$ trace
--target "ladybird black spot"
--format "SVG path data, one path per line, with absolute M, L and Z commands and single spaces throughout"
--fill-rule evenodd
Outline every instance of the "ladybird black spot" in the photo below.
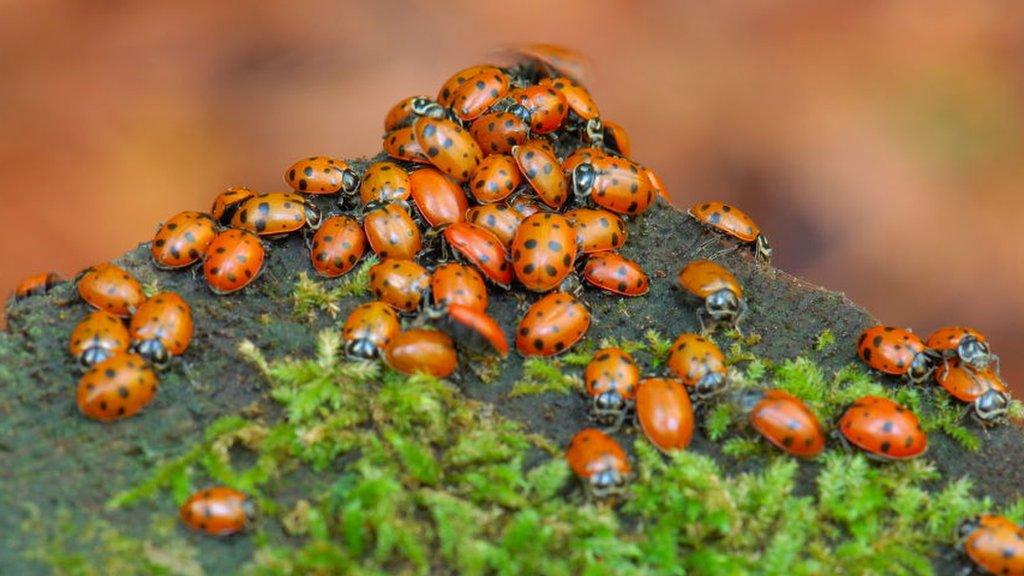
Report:
M 571 266 L 572 262 L 572 257 L 570 254 L 566 253 L 563 257 L 562 261 L 564 266 L 568 267 Z
M 910 448 L 913 444 L 915 439 L 911 436 L 907 436 L 904 441 L 904 447 L 906 448 Z
M 535 249 L 538 243 L 536 239 L 530 239 L 526 240 L 524 243 L 524 247 L 528 249 Z
M 872 353 L 871 349 L 864 349 L 863 352 L 864 361 L 869 362 L 871 361 Z
M 881 443 L 880 450 L 882 453 L 887 454 L 891 449 L 891 444 L 887 441 Z
M 534 340 L 533 344 L 536 350 L 542 350 L 544 346 L 543 340 L 538 338 Z
M 436 157 L 439 153 L 438 147 L 432 146 L 428 149 L 427 154 L 431 157 Z
M 558 270 L 553 265 L 549 264 L 548 264 L 546 265 L 545 266 L 545 272 L 550 276 L 554 277 L 558 275 Z
M 529 275 L 533 273 L 535 269 L 535 265 L 531 263 L 527 263 L 523 268 L 523 272 L 525 275 Z
M 428 123 L 424 127 L 422 132 L 423 136 L 428 137 L 432 137 L 436 132 L 436 125 Z
M 557 252 L 561 252 L 563 248 L 562 244 L 559 242 L 554 240 L 548 241 L 548 248 L 553 251 Z
M 450 138 L 446 138 L 442 144 L 443 148 L 447 149 L 451 148 L 453 144 L 453 140 Z

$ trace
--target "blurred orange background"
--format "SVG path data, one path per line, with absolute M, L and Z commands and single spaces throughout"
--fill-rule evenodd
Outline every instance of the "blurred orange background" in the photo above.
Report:
M 463 1 L 343 3 L 277 2 L 9 2 L 0 3 L 0 120 L 5 224 L 0 229 L 0 287 L 11 288 L 24 275 L 53 268 L 70 277 L 83 267 L 116 256 L 152 234 L 158 221 L 184 209 L 206 209 L 214 195 L 228 185 L 247 185 L 263 192 L 283 188 L 282 170 L 298 157 L 319 153 L 344 157 L 374 154 L 380 147 L 381 121 L 389 106 L 406 95 L 431 93 L 456 69 L 495 58 L 494 48 L 517 42 L 548 41 L 576 47 L 594 60 L 588 85 L 606 117 L 623 124 L 632 135 L 634 157 L 657 171 L 680 207 L 702 199 L 726 199 L 753 214 L 772 239 L 777 265 L 809 280 L 846 293 L 887 323 L 912 326 L 920 333 L 948 323 L 974 325 L 988 334 L 1003 359 L 1003 375 L 1023 392 L 1024 284 L 1021 219 L 1024 207 L 1024 4 L 997 2 L 822 2 L 741 3 L 523 2 L 496 4 Z

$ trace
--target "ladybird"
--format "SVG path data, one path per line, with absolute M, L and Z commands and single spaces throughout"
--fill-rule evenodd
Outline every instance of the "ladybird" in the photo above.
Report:
M 415 171 L 410 175 L 411 193 L 413 201 L 425 221 L 432 227 L 439 227 L 457 222 L 463 221 L 465 213 L 468 208 L 468 200 L 461 186 L 434 168 L 422 168 Z
M 411 260 L 392 258 L 385 258 L 369 269 L 370 286 L 373 293 L 378 299 L 401 311 L 412 312 L 418 310 L 429 288 L 430 276 L 425 268 Z
M 559 286 L 568 274 L 572 272 L 577 253 L 576 234 L 571 222 L 559 214 L 547 213 L 539 213 L 525 219 L 519 226 L 511 246 L 513 267 L 517 278 L 527 289 L 537 292 L 546 292 Z
M 264 268 L 265 251 L 258 237 L 243 230 L 231 229 L 220 233 L 209 246 L 204 259 L 203 272 L 212 292 L 222 295 L 232 293 L 242 289 L 254 280 Z
M 582 273 L 584 279 L 590 284 L 604 291 L 619 295 L 635 297 L 644 295 L 648 292 L 650 284 L 647 275 L 637 263 L 614 252 L 602 252 L 590 256 L 587 260 Z
M 981 515 L 964 521 L 958 528 L 958 548 L 965 553 L 974 565 L 983 573 L 1013 576 L 1024 576 L 1024 529 L 1006 517 L 993 515 Z
M 419 253 L 422 247 L 422 238 L 419 228 L 406 210 L 395 204 L 387 204 L 380 207 L 372 209 L 364 215 L 363 226 L 365 235 L 373 251 L 381 258 L 400 258 L 411 259 Z
M 627 157 L 631 156 L 631 148 L 630 139 L 624 128 L 620 125 L 614 122 L 602 118 L 602 124 L 603 130 L 602 139 L 605 148 L 622 156 Z
M 727 385 L 727 369 L 724 355 L 715 343 L 701 335 L 690 333 L 682 333 L 672 344 L 667 362 L 668 368 L 689 388 L 693 390 L 696 399 L 704 400 L 720 394 Z
M 650 168 L 644 167 L 643 171 L 647 176 L 648 179 L 656 194 L 669 202 L 670 197 L 661 179 Z M 765 239 L 765 250 L 770 253 L 770 248 L 767 247 L 767 242 Z
M 456 304 L 476 309 L 480 311 L 486 311 L 488 304 L 488 292 L 483 279 L 478 271 L 470 266 L 459 263 L 449 263 L 438 266 L 431 274 L 430 289 L 433 300 L 436 305 L 449 305 Z
M 552 78 L 545 78 L 538 81 L 538 85 L 551 87 L 560 92 L 566 100 L 571 111 L 584 120 L 590 120 L 598 118 L 600 114 L 598 106 L 586 88 L 570 79 L 565 77 L 556 77 Z
M 451 76 L 442 86 L 437 95 L 436 102 L 443 107 L 448 107 L 452 105 L 457 91 L 459 87 L 481 74 L 499 72 L 502 70 L 494 66 L 485 64 L 483 65 L 475 65 L 464 69 Z
M 42 295 L 48 292 L 54 286 L 63 280 L 57 273 L 49 272 L 32 275 L 22 280 L 15 289 L 14 298 L 18 300 L 33 296 Z
M 589 199 L 599 207 L 621 214 L 636 215 L 645 212 L 654 201 L 655 191 L 643 167 L 627 159 L 608 156 L 599 156 L 576 166 L 572 174 L 573 188 L 578 199 L 581 203 Z
M 464 343 L 469 349 L 478 349 L 480 343 L 485 342 L 503 357 L 507 357 L 509 349 L 506 336 L 499 324 L 486 312 L 474 307 L 457 304 L 451 304 L 430 310 L 430 316 L 439 321 L 445 329 L 455 340 Z
M 969 368 L 981 371 L 985 371 L 993 360 L 998 367 L 998 357 L 991 352 L 987 339 L 981 332 L 969 327 L 944 327 L 938 329 L 929 336 L 925 343 L 927 347 L 940 353 L 946 358 L 955 358 Z
M 480 147 L 470 134 L 452 121 L 446 119 L 418 118 L 413 125 L 414 137 L 430 163 L 460 183 L 466 182 L 475 171 L 483 157 Z
M 257 196 L 257 193 L 246 187 L 229 187 L 223 192 L 217 195 L 211 209 L 211 215 L 214 220 L 220 224 L 225 225 L 229 224 L 237 208 L 240 204 L 253 197 Z
M 586 394 L 592 399 L 591 412 L 599 422 L 610 423 L 617 428 L 622 422 L 626 414 L 633 406 L 636 387 L 640 380 L 640 373 L 637 364 L 629 353 L 619 348 L 605 348 L 597 351 L 585 368 L 583 376 Z
M 463 258 L 478 268 L 486 278 L 502 288 L 509 289 L 513 276 L 513 270 L 506 250 L 499 240 L 490 232 L 482 227 L 465 222 L 459 222 L 448 226 L 443 233 L 446 243 Z
M 617 215 L 607 210 L 580 208 L 565 213 L 565 217 L 573 223 L 576 231 L 578 245 L 581 252 L 587 254 L 617 250 L 624 245 L 628 237 L 628 231 L 624 221 Z
M 424 116 L 441 119 L 445 117 L 444 107 L 426 96 L 412 96 L 401 100 L 392 107 L 386 115 L 384 123 L 385 132 L 390 132 L 396 129 L 408 126 L 417 117 Z
M 585 305 L 569 294 L 562 292 L 553 292 L 540 299 L 529 308 L 518 325 L 516 341 L 516 347 L 523 356 L 552 356 L 566 351 L 582 338 L 590 327 L 590 314 Z
M 530 128 L 533 134 L 540 135 L 551 133 L 561 127 L 565 120 L 569 107 L 565 96 L 560 92 L 549 86 L 531 86 L 523 88 L 519 88 L 509 93 L 509 99 L 523 108 L 528 115 Z
M 215 486 L 193 493 L 180 508 L 179 513 L 182 522 L 192 530 L 215 536 L 229 536 L 243 531 L 254 522 L 255 508 L 252 501 L 242 492 L 225 486 Z
M 583 482 L 588 497 L 602 499 L 623 494 L 630 475 L 630 467 L 627 455 L 619 443 L 611 437 L 596 428 L 586 428 L 574 435 L 567 448 L 565 456 L 570 468 Z
M 190 344 L 193 333 L 193 319 L 190 305 L 179 294 L 172 292 L 161 292 L 146 300 L 138 309 L 132 318 L 129 327 L 133 351 L 157 366 L 165 365 L 170 357 L 182 355 Z
M 736 278 L 724 267 L 709 260 L 696 260 L 688 263 L 683 267 L 678 275 L 678 283 L 684 292 L 702 301 L 704 306 L 698 309 L 697 315 L 702 327 L 706 327 L 705 318 L 711 319 L 712 328 L 720 324 L 735 328 L 748 310 L 742 287 Z
M 423 328 L 415 328 L 398 333 L 384 349 L 384 360 L 392 369 L 405 374 L 425 373 L 442 379 L 449 376 L 457 369 L 458 357 L 451 338 L 441 331 Z
M 513 147 L 527 141 L 529 137 L 529 126 L 527 121 L 508 111 L 486 113 L 473 121 L 469 128 L 470 133 L 485 154 L 509 154 Z
M 1002 420 L 1008 411 L 1010 399 L 1007 387 L 991 368 L 980 371 L 968 368 L 956 361 L 951 361 L 937 367 L 934 377 L 936 382 L 953 397 L 960 401 L 971 404 L 974 417 L 983 424 L 995 423 Z
M 77 404 L 81 413 L 87 417 L 98 421 L 107 422 L 129 417 L 137 413 L 149 404 L 155 396 L 158 383 L 156 375 L 141 356 L 130 353 L 117 353 L 107 359 L 92 366 L 79 381 L 77 392 Z
M 197 263 L 217 234 L 215 223 L 210 215 L 192 211 L 184 211 L 170 218 L 159 229 L 151 245 L 151 254 L 154 265 L 158 268 L 168 270 L 181 268 Z
M 231 221 L 232 227 L 264 236 L 281 236 L 301 229 L 306 226 L 314 231 L 321 225 L 321 215 L 319 209 L 311 202 L 298 194 L 290 193 L 268 193 L 253 197 L 239 205 Z
M 353 218 L 342 215 L 328 217 L 313 236 L 310 243 L 310 256 L 312 265 L 317 274 L 329 278 L 333 278 L 346 274 L 359 262 L 366 250 L 366 237 L 360 224 Z
M 869 457 L 885 460 L 902 460 L 914 458 L 924 453 L 927 448 L 927 438 L 919 423 L 918 418 L 909 410 L 889 399 L 875 396 L 866 396 L 859 399 L 845 411 L 837 424 L 844 440 L 865 451 Z
M 883 373 L 907 378 L 911 383 L 922 383 L 932 376 L 941 356 L 929 349 L 919 337 L 907 329 L 880 325 L 876 325 L 864 331 L 859 338 L 857 345 L 858 356 L 871 368 Z
M 72 356 L 83 366 L 87 368 L 97 363 L 101 362 L 118 353 L 127 352 L 130 345 L 130 335 L 122 319 L 101 310 L 97 310 L 91 313 L 78 324 L 71 333 L 69 345 L 69 350 Z
M 510 51 L 516 60 L 527 63 L 537 69 L 538 72 L 546 76 L 565 76 L 577 81 L 583 80 L 589 65 L 586 58 L 578 51 L 562 46 L 543 43 L 535 43 L 533 44 L 525 44 L 512 47 Z
M 509 249 L 516 232 L 522 222 L 523 216 L 505 204 L 485 204 L 468 209 L 465 215 L 465 221 L 478 226 L 492 233 L 502 246 Z
M 758 433 L 775 446 L 792 455 L 802 458 L 813 458 L 819 455 L 824 449 L 826 439 L 824 431 L 819 421 L 812 411 L 798 398 L 785 391 L 776 389 L 766 390 L 751 390 L 744 391 L 740 401 L 749 423 Z
M 350 312 L 343 325 L 342 330 L 346 354 L 351 358 L 375 359 L 380 353 L 400 331 L 400 325 L 397 313 L 390 305 L 380 301 L 371 301 L 358 306 Z
M 408 172 L 396 163 L 388 161 L 380 161 L 370 165 L 365 172 L 360 185 L 360 200 L 364 206 L 373 202 L 384 203 L 405 200 L 410 196 L 411 186 Z
M 391 157 L 400 160 L 416 163 L 425 164 L 430 164 L 429 160 L 420 147 L 419 143 L 416 141 L 412 126 L 408 126 L 386 133 L 383 139 L 383 150 Z
M 95 308 L 106 311 L 116 316 L 123 317 L 131 316 L 144 299 L 143 291 L 139 282 L 125 270 L 113 264 L 103 263 L 87 269 L 77 281 L 77 291 L 84 301 Z
M 682 384 L 676 380 L 669 378 L 646 378 L 637 385 L 635 408 L 637 421 L 644 434 L 653 445 L 665 454 L 683 450 L 690 444 L 694 430 L 695 418 L 692 403 Z
M 471 179 L 469 189 L 477 201 L 484 204 L 498 202 L 509 196 L 522 183 L 522 177 L 515 161 L 510 155 L 496 154 L 487 157 L 480 163 Z
M 525 144 L 513 147 L 512 153 L 520 170 L 537 194 L 541 201 L 551 208 L 559 209 L 569 197 L 567 191 L 568 187 L 567 180 L 554 153 L 547 150 L 536 141 L 530 141 Z
M 313 156 L 296 161 L 287 169 L 284 176 L 285 182 L 297 192 L 316 195 L 335 194 L 339 192 L 350 193 L 354 192 L 359 186 L 359 176 L 349 167 L 348 163 L 342 160 L 323 156 Z
M 696 203 L 686 212 L 701 224 L 738 240 L 742 243 L 753 245 L 757 258 L 767 263 L 771 261 L 771 250 L 767 238 L 762 234 L 758 225 L 746 213 L 739 209 L 718 201 Z
M 491 67 L 479 73 L 460 85 L 452 92 L 450 105 L 455 116 L 464 121 L 470 121 L 478 117 L 505 95 L 509 88 L 510 81 L 507 75 L 499 69 Z
M 525 194 L 515 194 L 507 200 L 507 204 L 514 210 L 524 219 L 532 215 L 544 210 L 541 205 L 529 195 Z
M 592 159 L 605 156 L 604 152 L 597 148 L 584 146 L 577 149 L 563 160 L 562 165 L 563 171 L 567 174 L 571 175 L 577 166 L 581 164 L 590 162 Z

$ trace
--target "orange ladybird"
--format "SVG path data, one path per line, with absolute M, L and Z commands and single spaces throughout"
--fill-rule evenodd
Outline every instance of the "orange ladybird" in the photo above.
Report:
M 547 150 L 536 141 L 530 141 L 525 144 L 513 147 L 512 153 L 520 170 L 537 194 L 541 201 L 552 208 L 558 209 L 564 204 L 568 197 L 568 185 L 566 177 L 554 153 Z
M 622 126 L 614 122 L 602 119 L 603 133 L 603 144 L 606 149 L 625 157 L 631 157 L 631 145 L 629 135 Z
M 951 326 L 939 328 L 930 335 L 925 343 L 927 347 L 940 353 L 947 358 L 956 358 L 967 367 L 981 371 L 986 370 L 990 363 L 995 362 L 998 367 L 998 357 L 991 352 L 987 338 L 981 332 L 969 327 Z
M 118 353 L 103 361 L 93 365 L 79 381 L 77 392 L 77 405 L 82 414 L 92 419 L 107 422 L 129 417 L 137 413 L 150 403 L 155 395 L 158 383 L 156 375 L 141 356 L 129 353 Z
M 563 125 L 569 109 L 568 103 L 565 96 L 560 92 L 549 86 L 528 86 L 530 87 L 519 88 L 509 93 L 509 98 L 524 109 L 528 115 L 530 128 L 534 134 L 541 135 L 553 132 Z
M 443 107 L 426 96 L 412 96 L 401 100 L 392 107 L 386 115 L 384 123 L 385 133 L 410 125 L 415 118 L 422 116 L 442 118 L 446 115 Z
M 517 278 L 527 289 L 537 292 L 544 292 L 557 288 L 568 275 L 572 272 L 577 253 L 576 234 L 571 222 L 559 214 L 547 213 L 539 213 L 525 219 L 519 226 L 511 246 L 513 267 Z
M 478 271 L 470 266 L 459 263 L 448 263 L 438 266 L 431 275 L 430 290 L 434 303 L 440 306 L 456 304 L 476 309 L 480 311 L 486 311 L 488 304 L 488 292 L 483 279 Z
M 54 286 L 62 281 L 61 277 L 58 274 L 51 272 L 32 275 L 22 280 L 15 289 L 14 298 L 17 300 L 33 296 L 42 295 L 48 292 Z
M 366 250 L 366 239 L 363 229 L 356 220 L 347 216 L 339 215 L 327 218 L 313 236 L 310 243 L 310 256 L 312 265 L 317 274 L 329 278 L 333 278 L 346 274 L 359 262 Z
M 367 168 L 360 185 L 360 200 L 364 206 L 374 202 L 383 203 L 405 200 L 410 196 L 411 188 L 408 172 L 396 163 L 388 161 L 380 161 L 372 164 Z
M 388 204 L 371 210 L 364 215 L 363 226 L 366 238 L 374 252 L 381 258 L 402 258 L 411 259 L 419 253 L 422 247 L 422 238 L 419 228 L 406 210 L 395 204 Z
M 516 336 L 516 348 L 524 356 L 552 356 L 568 350 L 584 336 L 590 325 L 590 314 L 585 305 L 569 294 L 561 292 L 554 292 L 540 299 L 529 308 L 518 325 Z
M 255 196 L 240 205 L 231 220 L 232 227 L 264 236 L 278 236 L 297 231 L 306 226 L 314 230 L 320 226 L 321 216 L 319 209 L 311 202 L 300 195 L 292 193 L 268 193 Z
M 165 365 L 170 357 L 182 355 L 190 344 L 193 334 L 193 319 L 190 305 L 179 294 L 172 292 L 163 292 L 155 295 L 144 302 L 132 317 L 129 327 L 133 351 L 157 366 Z
M 856 401 L 843 415 L 838 422 L 838 428 L 846 441 L 865 451 L 869 457 L 885 460 L 902 460 L 914 458 L 924 453 L 927 448 L 927 437 L 920 425 L 917 417 L 909 410 L 889 399 L 875 396 L 865 396 Z
M 523 218 L 519 213 L 503 203 L 498 204 L 486 204 L 471 208 L 466 212 L 465 221 L 478 226 L 492 233 L 499 242 L 508 250 Z
M 688 263 L 682 268 L 677 278 L 680 288 L 686 293 L 702 302 L 704 307 L 698 308 L 697 314 L 702 327 L 707 327 L 705 319 L 710 320 L 711 328 L 721 325 L 736 327 L 748 309 L 742 287 L 734 275 L 721 265 L 709 260 L 696 260 Z
M 265 257 L 265 251 L 258 237 L 243 230 L 231 229 L 220 233 L 207 249 L 203 267 L 204 275 L 211 290 L 216 294 L 227 294 L 235 292 L 243 288 L 253 281 L 263 269 Z
M 667 362 L 668 368 L 689 388 L 693 390 L 696 399 L 703 400 L 717 395 L 723 391 L 727 385 L 727 369 L 724 355 L 715 343 L 701 335 L 690 333 L 682 333 L 672 344 Z
M 105 360 L 118 353 L 127 352 L 130 345 L 130 335 L 122 319 L 101 310 L 91 313 L 78 324 L 71 333 L 69 344 L 69 350 L 72 356 L 84 367 L 88 367 Z
M 598 148 L 585 146 L 578 148 L 571 154 L 565 158 L 562 163 L 562 167 L 565 173 L 571 175 L 577 166 L 581 164 L 590 162 L 594 158 L 605 156 L 604 152 Z
M 529 137 L 529 126 L 527 121 L 508 111 L 487 113 L 473 121 L 469 128 L 469 132 L 477 142 L 484 154 L 509 154 L 513 147 L 527 141 Z
M 619 249 L 624 245 L 628 237 L 628 231 L 624 222 L 618 215 L 606 210 L 581 208 L 566 212 L 565 217 L 573 222 L 577 237 L 577 241 L 580 251 L 585 254 L 610 251 Z
M 859 338 L 857 345 L 858 356 L 871 368 L 883 373 L 903 377 L 914 383 L 922 383 L 931 377 L 940 358 L 938 354 L 930 350 L 919 337 L 907 329 L 880 325 L 876 325 L 864 331 Z
M 642 296 L 648 292 L 650 283 L 647 275 L 637 263 L 614 252 L 602 252 L 590 256 L 587 260 L 582 273 L 584 279 L 590 284 L 604 291 L 623 296 Z
M 974 417 L 983 424 L 989 424 L 1001 421 L 1008 411 L 1010 401 L 1009 390 L 994 370 L 990 368 L 980 371 L 968 368 L 956 361 L 950 361 L 936 368 L 935 381 L 952 396 L 960 401 L 971 404 Z
M 229 536 L 243 531 L 253 523 L 255 514 L 255 508 L 251 500 L 242 492 L 225 486 L 216 486 L 193 493 L 181 507 L 179 513 L 182 522 L 192 530 L 214 536 Z
M 566 76 L 578 82 L 585 77 L 589 64 L 586 58 L 579 52 L 573 49 L 558 45 L 543 43 L 516 45 L 509 50 L 517 60 L 526 62 L 537 69 L 538 73 L 548 76 Z
M 486 65 L 475 65 L 461 70 L 450 77 L 442 86 L 437 95 L 436 102 L 443 107 L 450 107 L 453 103 L 458 89 L 464 84 L 481 74 L 498 72 L 501 73 L 500 69 L 494 66 L 485 64 Z
M 392 258 L 386 258 L 369 269 L 370 286 L 373 293 L 378 299 L 401 311 L 412 312 L 418 310 L 429 288 L 430 275 L 422 266 L 411 260 Z
M 507 75 L 498 68 L 491 67 L 484 70 L 460 85 L 452 92 L 450 106 L 455 116 L 464 121 L 470 121 L 478 117 L 505 95 L 509 88 L 510 81 Z
M 392 369 L 405 374 L 423 373 L 442 378 L 450 376 L 458 366 L 458 357 L 451 338 L 441 331 L 423 328 L 414 328 L 402 332 L 395 336 L 384 350 L 384 360 Z
M 246 187 L 230 187 L 218 195 L 215 199 L 211 209 L 211 215 L 214 220 L 220 224 L 227 225 L 231 220 L 238 206 L 245 201 L 257 195 L 257 193 Z
M 598 350 L 585 368 L 583 376 L 586 394 L 592 399 L 591 412 L 599 422 L 610 423 L 617 427 L 621 424 L 627 412 L 632 408 L 635 397 L 635 389 L 640 380 L 640 373 L 637 364 L 629 353 L 619 348 L 606 348 Z
M 668 201 L 670 197 L 661 179 L 650 168 L 644 167 L 643 170 L 657 195 Z M 765 239 L 765 250 L 769 252 L 770 256 L 770 248 L 767 247 L 767 242 Z
M 383 139 L 383 150 L 391 157 L 400 160 L 416 163 L 425 164 L 430 164 L 429 160 L 415 138 L 412 125 L 387 132 Z
M 143 291 L 139 282 L 125 270 L 113 264 L 105 263 L 88 268 L 77 281 L 77 290 L 82 299 L 95 308 L 104 310 L 116 316 L 123 317 L 131 316 L 144 299 Z
M 209 245 L 217 234 L 215 223 L 209 215 L 193 211 L 184 211 L 172 217 L 161 225 L 151 245 L 151 255 L 155 266 L 162 269 L 177 269 L 194 264 L 199 261 Z
M 803 458 L 814 458 L 823 451 L 826 439 L 824 431 L 819 421 L 812 411 L 798 398 L 781 389 L 745 391 L 741 399 L 743 409 L 751 426 L 773 445 L 792 455 Z
M 1024 529 L 1006 517 L 987 514 L 968 519 L 958 527 L 958 546 L 981 572 L 987 574 L 1013 576 L 1024 576 Z
M 479 165 L 470 182 L 469 190 L 477 201 L 481 203 L 492 203 L 501 201 L 510 195 L 522 182 L 522 177 L 514 159 L 510 155 L 497 154 L 486 157 Z
M 552 78 L 545 78 L 538 81 L 538 85 L 551 87 L 558 91 L 564 96 L 571 111 L 584 120 L 591 120 L 599 117 L 600 113 L 596 103 L 586 88 L 570 79 L 565 77 L 556 77 Z
M 350 193 L 354 192 L 359 186 L 359 176 L 349 167 L 348 163 L 342 160 L 323 156 L 313 156 L 296 161 L 286 171 L 284 177 L 286 182 L 297 192 L 318 195 L 335 194 L 339 192 Z
M 481 343 L 485 343 L 503 357 L 507 356 L 509 349 L 506 336 L 500 325 L 490 315 L 476 307 L 466 306 L 458 304 L 451 304 L 439 308 L 433 311 L 434 317 L 440 320 L 445 328 L 456 341 L 471 349 L 479 349 Z
M 479 226 L 465 222 L 458 222 L 447 227 L 443 233 L 446 242 L 459 256 L 475 266 L 482 272 L 484 276 L 497 285 L 506 289 L 510 286 L 513 276 L 513 271 L 507 252 L 499 240 L 489 231 Z
M 544 210 L 541 204 L 529 195 L 525 194 L 515 194 L 507 200 L 507 204 L 514 210 L 524 219 L 532 215 Z
M 456 222 L 463 221 L 465 213 L 468 208 L 468 200 L 461 186 L 434 168 L 422 168 L 415 171 L 410 175 L 411 195 L 416 206 L 425 221 L 432 227 L 439 227 Z
M 668 378 L 646 378 L 637 385 L 635 406 L 637 422 L 644 434 L 651 443 L 662 452 L 667 453 L 683 450 L 690 444 L 694 430 L 695 418 L 692 404 L 682 384 L 676 380 Z
M 646 211 L 654 201 L 655 191 L 643 167 L 627 159 L 609 156 L 599 156 L 576 166 L 572 174 L 573 187 L 578 199 L 582 202 L 588 199 L 598 206 L 620 214 L 637 215 Z
M 342 333 L 346 354 L 353 358 L 371 359 L 376 358 L 379 354 L 400 331 L 400 325 L 397 313 L 390 305 L 380 301 L 371 301 L 358 306 L 350 312 L 342 328 Z
M 430 163 L 460 183 L 465 183 L 476 170 L 483 156 L 478 144 L 468 132 L 450 120 L 421 117 L 413 123 L 414 137 Z
M 752 218 L 741 210 L 721 202 L 715 201 L 711 202 L 701 202 L 694 205 L 688 210 L 688 214 L 702 224 L 717 231 L 732 237 L 745 244 L 754 244 L 755 256 L 769 264 L 772 256 L 768 241 Z
M 603 432 L 595 428 L 586 428 L 577 433 L 570 442 L 566 451 L 565 458 L 574 474 L 582 480 L 588 497 L 602 499 L 623 494 L 630 475 L 630 467 L 627 455 L 619 443 Z

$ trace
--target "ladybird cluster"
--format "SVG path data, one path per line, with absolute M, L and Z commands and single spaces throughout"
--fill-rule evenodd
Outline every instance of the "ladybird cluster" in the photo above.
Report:
M 510 347 L 503 328 L 488 312 L 489 290 L 521 288 L 539 295 L 515 327 L 515 347 L 522 356 L 550 356 L 569 351 L 589 330 L 591 313 L 578 297 L 584 283 L 623 298 L 646 295 L 651 281 L 639 264 L 618 253 L 628 240 L 627 220 L 643 214 L 665 190 L 652 170 L 630 159 L 630 140 L 622 127 L 601 117 L 597 104 L 580 82 L 576 56 L 552 46 L 523 47 L 513 66 L 476 65 L 460 71 L 444 82 L 435 97 L 413 96 L 394 104 L 384 119 L 383 153 L 366 166 L 324 156 L 302 158 L 284 171 L 290 192 L 258 193 L 246 187 L 229 188 L 215 198 L 210 213 L 183 211 L 162 223 L 150 246 L 153 265 L 165 271 L 200 267 L 211 292 L 222 296 L 237 292 L 257 280 L 266 263 L 267 240 L 303 233 L 313 271 L 325 278 L 343 277 L 371 252 L 380 260 L 367 270 L 374 299 L 351 310 L 341 328 L 346 354 L 353 359 L 382 361 L 397 372 L 448 377 L 458 368 L 461 352 L 489 351 L 506 358 Z M 662 453 L 687 449 L 699 416 L 713 403 L 733 402 L 751 429 L 780 450 L 799 458 L 814 458 L 826 448 L 826 429 L 803 400 L 781 389 L 744 389 L 732 394 L 725 356 L 707 334 L 720 327 L 737 329 L 748 308 L 742 285 L 728 269 L 711 259 L 686 262 L 677 276 L 678 288 L 693 305 L 703 333 L 683 333 L 671 344 L 664 375 L 643 378 L 631 354 L 617 347 L 598 350 L 584 370 L 585 391 L 594 421 L 606 427 L 582 429 L 571 441 L 564 456 L 592 498 L 620 495 L 631 474 L 627 453 L 612 435 L 629 421 Z M 138 281 L 120 267 L 102 263 L 83 272 L 77 280 L 78 294 L 95 309 L 72 332 L 69 352 L 88 370 L 78 385 L 78 406 L 85 416 L 105 422 L 126 418 L 142 410 L 156 396 L 157 370 L 187 350 L 194 330 L 188 302 L 169 291 L 146 298 Z M 976 416 L 985 423 L 997 422 L 1007 411 L 1010 399 L 984 335 L 970 328 L 942 328 L 924 342 L 908 330 L 878 326 L 865 331 L 857 345 L 859 356 L 873 369 L 920 384 L 932 378 L 958 400 L 971 403 Z M 926 452 L 927 438 L 915 414 L 889 399 L 867 395 L 851 405 L 836 423 L 837 438 L 879 460 L 908 460 Z M 179 510 L 183 523 L 209 535 L 230 535 L 246 529 L 255 513 L 250 498 L 233 488 L 217 486 L 194 493 Z M 1024 531 L 1003 518 L 987 516 L 963 524 L 962 546 L 977 564 L 993 572 L 1022 570 Z M 753 251 L 756 260 L 770 262 L 771 250 L 757 223 L 740 209 L 720 202 L 698 202 L 687 213 L 703 226 Z M 45 273 L 25 280 L 16 293 L 18 298 L 43 293 L 60 278 Z M 1017 553 L 996 563 L 994 551 L 1012 541 Z

